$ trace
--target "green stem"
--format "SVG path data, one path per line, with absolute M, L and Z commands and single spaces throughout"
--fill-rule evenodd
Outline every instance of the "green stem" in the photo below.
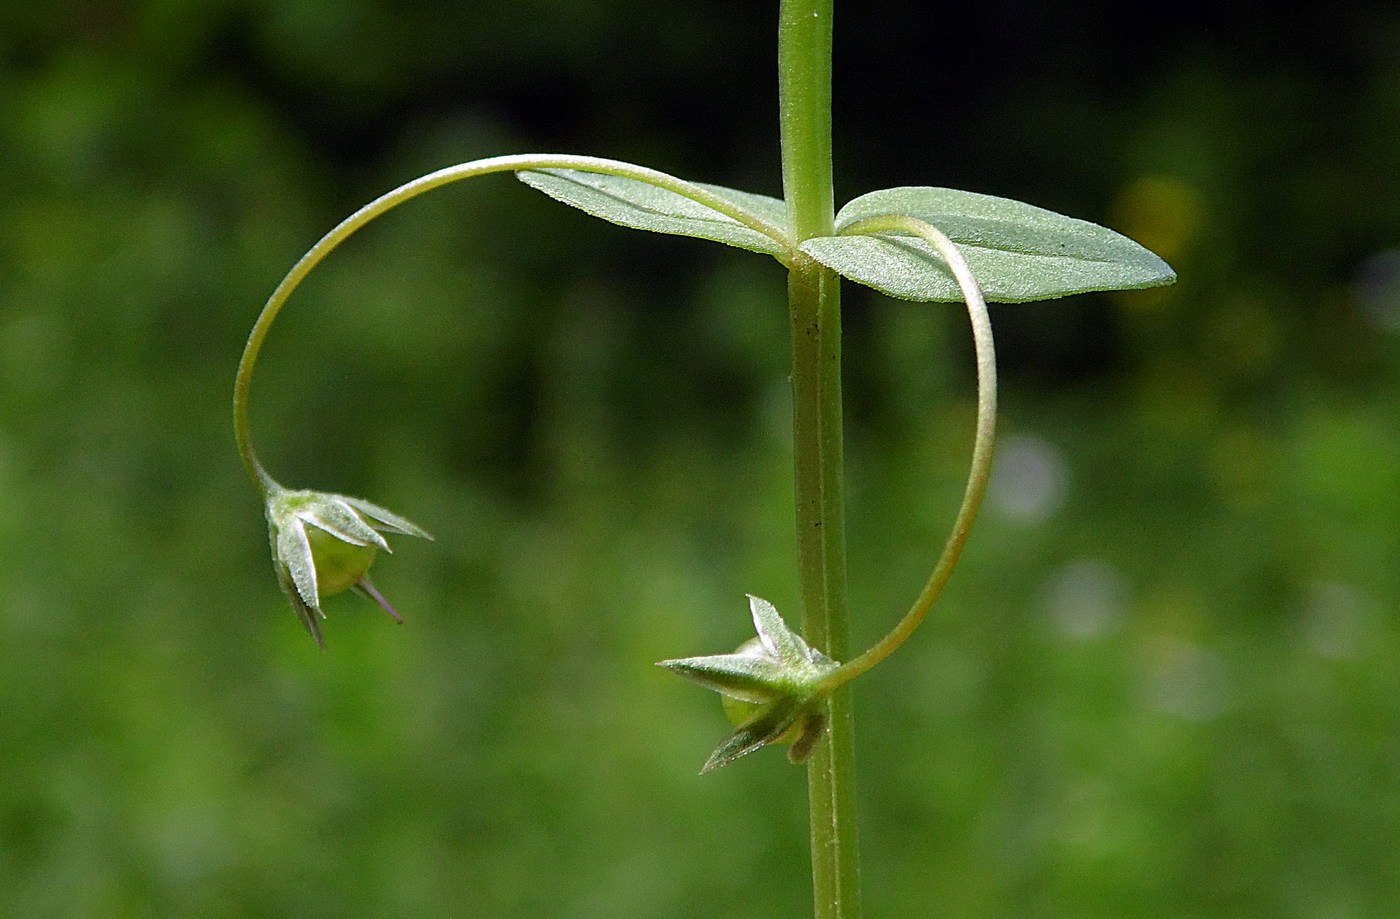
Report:
M 839 661 L 846 654 L 849 634 L 845 566 L 839 279 L 835 273 L 805 258 L 795 258 L 789 269 L 789 296 L 793 359 L 794 441 L 794 478 L 799 575 L 803 609 L 803 631 L 808 641 Z M 831 152 L 831 74 L 832 0 L 783 0 L 780 13 L 779 38 L 780 112 L 784 190 L 793 242 L 835 233 Z M 813 751 L 808 774 L 815 919 L 856 919 L 860 916 L 859 865 L 854 786 L 854 732 L 849 687 L 835 690 L 828 703 L 829 729 Z
M 791 231 L 797 241 L 834 233 L 834 192 L 832 172 L 831 101 L 832 0 L 783 0 L 780 13 L 778 66 L 782 170 Z
M 991 325 L 982 292 L 963 255 L 946 235 L 928 223 L 908 216 L 893 215 L 862 220 L 843 228 L 842 233 L 850 235 L 889 232 L 912 234 L 935 248 L 949 265 L 963 293 L 972 327 L 976 354 L 978 382 L 978 413 L 970 471 L 963 498 L 950 535 L 930 577 L 911 608 L 889 633 L 867 651 L 830 673 L 822 683 L 829 688 L 841 686 L 880 663 L 905 641 L 921 623 L 940 595 L 959 559 L 985 492 L 990 473 L 994 445 L 997 393 L 995 355 Z
M 254 367 L 268 331 L 293 291 L 327 255 L 362 227 L 395 207 L 426 192 L 457 181 L 496 172 L 553 169 L 571 169 L 635 179 L 685 196 L 773 239 L 789 254 L 779 260 L 789 264 L 795 245 L 783 230 L 740 206 L 697 185 L 646 167 L 597 157 L 557 154 L 524 154 L 488 158 L 444 168 L 404 184 L 364 206 L 323 236 L 291 269 L 266 302 L 251 331 L 238 367 L 234 386 L 233 417 L 235 437 L 241 457 L 251 479 L 264 495 L 281 488 L 259 461 L 252 443 L 248 418 L 248 396 Z
M 842 467 L 839 300 L 835 292 L 838 281 L 826 272 L 810 268 L 791 272 L 789 282 L 793 358 L 792 381 L 794 405 L 794 473 L 799 574 L 803 603 L 803 633 L 810 643 L 838 661 L 847 654 L 848 644 Z M 827 731 L 809 759 L 808 779 L 815 915 L 818 919 L 855 919 L 860 915 L 858 861 L 854 790 L 854 732 L 849 686 L 830 694 Z

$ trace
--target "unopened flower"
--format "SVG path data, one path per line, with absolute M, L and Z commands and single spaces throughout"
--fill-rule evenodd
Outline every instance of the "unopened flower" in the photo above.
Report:
M 392 551 L 382 533 L 433 538 L 416 525 L 378 505 L 353 497 L 307 490 L 290 490 L 277 487 L 267 492 L 266 505 L 270 541 L 279 582 L 306 628 L 317 644 L 323 646 L 321 598 L 353 588 L 377 603 L 397 621 L 402 622 L 400 615 L 372 584 L 367 573 L 379 550 Z
M 708 773 L 772 742 L 788 742 L 790 762 L 801 763 L 809 756 L 826 728 L 826 702 L 830 690 L 823 681 L 839 664 L 812 646 L 788 627 L 771 603 L 750 595 L 750 608 L 757 634 L 734 653 L 663 661 L 658 664 L 684 677 L 723 694 L 726 711 L 738 727 L 718 745 L 700 772 Z

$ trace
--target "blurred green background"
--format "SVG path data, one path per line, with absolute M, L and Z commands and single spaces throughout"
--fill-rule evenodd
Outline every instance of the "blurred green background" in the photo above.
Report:
M 596 153 L 778 195 L 773 2 L 250 0 L 95 1 L 0 5 L 0 916 L 25 917 L 793 917 L 809 910 L 803 775 L 767 750 L 703 780 L 695 772 L 727 727 L 715 699 L 651 666 L 661 657 L 725 651 L 749 635 L 743 593 L 764 595 L 795 620 L 783 275 L 772 260 L 688 239 L 649 237 L 593 221 L 499 176 L 436 192 L 380 221 L 313 274 L 272 334 L 253 393 L 253 427 L 270 468 L 286 483 L 366 495 L 422 523 L 438 542 L 403 541 L 376 580 L 410 620 L 402 629 L 355 597 L 328 600 L 328 653 L 318 653 L 276 588 L 257 500 L 236 460 L 227 412 L 236 358 L 260 304 L 303 249 L 359 204 L 425 170 L 485 155 L 529 150 Z M 946 598 L 913 642 L 857 686 L 865 879 L 871 917 L 1391 919 L 1400 901 L 1400 361 L 1400 8 L 1383 3 L 1233 4 L 1215 12 L 1064 0 L 950 7 L 874 0 L 838 3 L 835 123 L 839 198 L 891 184 L 939 184 L 1014 197 L 1119 228 L 1168 257 L 1182 278 L 1168 290 L 994 309 L 1003 367 L 1004 437 L 989 502 Z M 955 509 L 972 431 L 971 352 L 960 307 L 894 303 L 852 288 L 846 296 L 851 575 L 858 644 L 877 637 L 917 592 Z

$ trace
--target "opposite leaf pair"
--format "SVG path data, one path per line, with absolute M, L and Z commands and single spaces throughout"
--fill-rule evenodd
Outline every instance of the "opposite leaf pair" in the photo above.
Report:
M 963 293 L 946 262 L 933 247 L 906 234 L 850 232 L 850 227 L 874 217 L 902 214 L 935 226 L 959 246 L 988 301 L 1014 303 L 1054 298 L 1087 291 L 1149 288 L 1174 283 L 1175 273 L 1161 258 L 1127 237 L 1099 225 L 1011 199 L 945 188 L 908 186 L 883 189 L 858 196 L 844 205 L 836 216 L 836 235 L 791 240 L 784 200 L 713 185 L 694 183 L 696 188 L 719 197 L 749 216 L 751 226 L 680 194 L 629 177 L 551 167 L 518 172 L 521 181 L 566 204 L 616 224 L 647 231 L 701 238 L 772 256 L 788 264 L 800 255 L 813 259 L 853 281 L 900 299 L 949 302 L 963 299 Z

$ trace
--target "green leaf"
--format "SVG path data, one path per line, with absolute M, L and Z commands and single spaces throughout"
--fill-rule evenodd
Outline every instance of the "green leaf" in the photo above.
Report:
M 1025 302 L 1096 290 L 1133 289 L 1170 285 L 1177 276 L 1165 261 L 1130 239 L 1104 227 L 1013 200 L 962 191 L 928 187 L 900 187 L 868 193 L 849 202 L 836 217 L 838 230 L 867 218 L 896 214 L 918 218 L 936 227 L 958 244 L 989 302 Z M 925 301 L 962 301 L 962 293 L 943 259 L 924 241 L 907 235 L 883 234 L 811 238 L 800 245 L 803 252 L 846 277 L 894 297 Z
M 702 238 L 773 256 L 785 256 L 786 248 L 770 237 L 712 208 L 677 193 L 636 179 L 567 169 L 549 169 L 517 172 L 517 177 L 526 184 L 560 201 L 615 224 L 653 232 Z M 762 219 L 786 236 L 786 206 L 782 200 L 718 186 L 694 183 L 701 189 L 724 199 Z

